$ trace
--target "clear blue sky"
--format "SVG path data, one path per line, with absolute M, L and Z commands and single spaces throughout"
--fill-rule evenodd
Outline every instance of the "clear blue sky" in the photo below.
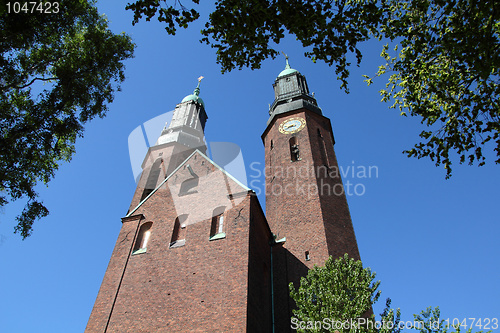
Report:
M 13 217 L 21 211 L 23 202 L 8 205 L 0 214 L 0 332 L 80 332 L 84 330 L 121 226 L 121 217 L 125 216 L 135 188 L 129 156 L 127 139 L 133 129 L 156 116 L 172 110 L 186 95 L 191 94 L 200 75 L 204 76 L 200 95 L 205 102 L 207 114 L 206 137 L 208 142 L 231 142 L 240 145 L 250 179 L 255 174 L 249 167 L 252 162 L 263 163 L 264 151 L 260 137 L 266 126 L 269 105 L 274 99 L 272 84 L 284 65 L 284 58 L 264 61 L 261 70 L 253 71 L 246 69 L 222 75 L 216 62 L 214 50 L 198 42 L 200 30 L 210 7 L 202 7 L 202 20 L 173 37 L 166 34 L 157 22 L 142 22 L 132 27 L 132 12 L 125 12 L 123 2 L 99 1 L 99 9 L 107 15 L 114 32 L 124 31 L 132 36 L 137 46 L 135 59 L 127 61 L 126 79 L 106 118 L 93 120 L 86 128 L 85 137 L 77 141 L 77 152 L 70 164 L 63 164 L 48 188 L 40 186 L 38 191 L 52 214 L 36 224 L 33 236 L 25 241 L 13 233 Z M 351 93 L 347 95 L 339 89 L 333 69 L 323 64 L 314 64 L 303 56 L 303 49 L 290 37 L 279 47 L 290 55 L 290 64 L 306 76 L 308 83 L 325 115 L 331 119 L 336 139 L 336 152 L 341 167 L 377 166 L 378 177 L 365 178 L 349 175 L 343 179 L 363 186 L 366 193 L 347 197 L 363 263 L 374 270 L 381 281 L 382 299 L 374 309 L 379 314 L 387 296 L 393 299 L 393 307 L 400 307 L 405 321 L 428 306 L 440 306 L 443 318 L 499 318 L 500 280 L 500 219 L 498 211 L 500 167 L 493 164 L 494 155 L 487 151 L 488 163 L 485 167 L 454 165 L 454 177 L 445 181 L 445 171 L 428 160 L 409 159 L 400 152 L 416 143 L 422 126 L 418 118 L 404 118 L 381 101 L 377 90 L 383 87 L 383 81 L 367 88 L 360 75 L 374 73 L 382 60 L 379 56 L 381 45 L 371 41 L 364 46 L 364 60 L 361 68 L 352 68 Z

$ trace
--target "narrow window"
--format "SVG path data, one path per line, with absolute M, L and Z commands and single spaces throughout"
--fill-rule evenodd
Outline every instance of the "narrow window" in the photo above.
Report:
M 132 254 L 136 254 L 143 253 L 147 251 L 147 247 L 151 234 L 152 222 L 145 222 L 140 228 L 138 234 L 138 236 L 135 243 L 134 249 Z
M 220 239 L 221 238 L 225 238 L 224 225 L 224 216 L 225 206 L 221 206 L 216 208 L 213 212 L 213 214 L 210 232 L 210 240 Z
M 187 219 L 188 215 L 187 214 L 183 214 L 176 218 L 174 222 L 174 226 L 170 243 L 170 248 L 179 247 L 185 245 L 186 228 L 186 224 L 185 223 Z
M 305 251 L 305 259 L 306 261 L 310 261 L 310 258 L 309 251 Z
M 161 158 L 158 158 L 153 164 L 150 169 L 149 173 L 144 189 L 143 193 L 141 197 L 141 201 L 145 199 L 156 187 L 160 173 L 162 160 Z
M 212 218 L 212 222 L 210 235 L 210 239 L 218 235 L 223 234 L 224 226 L 224 214 L 221 214 L 217 215 Z
M 291 161 L 296 161 L 300 160 L 300 154 L 298 142 L 296 137 L 292 137 L 291 139 L 290 137 L 289 143 L 290 149 Z
M 329 167 L 329 162 L 328 155 L 324 138 L 321 133 L 320 129 L 318 127 L 317 131 L 318 135 L 318 139 L 320 147 L 320 150 L 322 158 L 323 164 L 328 167 Z
M 272 174 L 272 160 L 273 154 L 269 154 L 266 156 L 269 156 L 269 170 Z M 272 139 L 270 144 L 271 144 L 270 150 L 272 150 L 274 147 L 273 141 Z
M 219 215 L 218 222 L 218 226 L 217 231 L 218 229 L 217 233 L 219 233 L 219 234 L 223 232 L 223 223 L 224 215 Z
M 142 201 L 147 197 L 148 197 L 149 194 L 152 193 L 153 189 L 144 189 L 143 193 L 141 197 L 140 201 Z

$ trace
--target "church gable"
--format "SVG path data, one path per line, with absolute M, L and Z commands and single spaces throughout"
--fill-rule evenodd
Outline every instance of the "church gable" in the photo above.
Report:
M 197 149 L 182 163 L 175 170 L 135 208 L 126 216 L 131 216 L 142 212 L 152 205 L 156 205 L 158 200 L 155 196 L 162 196 L 175 211 L 176 216 L 182 217 L 178 224 L 183 227 L 216 217 L 225 211 L 237 206 L 243 201 L 250 189 L 241 183 Z M 219 230 L 211 230 L 211 236 L 223 233 L 222 229 L 219 225 Z
M 170 178 L 163 186 L 168 186 L 175 207 L 178 212 L 190 212 L 189 216 L 185 223 L 189 225 L 214 217 L 238 205 L 248 193 L 249 189 L 243 185 L 199 151 L 195 151 L 172 175 Z
M 263 267 L 268 267 L 270 231 L 256 197 L 244 186 L 199 152 L 194 152 L 139 205 L 131 217 L 124 219 L 124 225 L 117 244 L 127 243 L 132 252 L 128 257 L 125 271 L 120 281 L 120 286 L 109 322 L 109 331 L 118 332 L 146 331 L 156 332 L 205 331 L 241 331 L 247 324 L 248 318 L 258 317 L 260 325 L 269 326 L 266 315 L 269 311 L 269 270 Z M 137 236 L 129 236 L 134 223 Z M 260 283 L 263 276 L 266 283 Z M 119 266 L 112 262 L 111 267 Z M 226 302 L 229 296 L 232 302 Z M 257 311 L 260 316 L 252 314 Z M 139 217 L 132 222 L 134 216 Z

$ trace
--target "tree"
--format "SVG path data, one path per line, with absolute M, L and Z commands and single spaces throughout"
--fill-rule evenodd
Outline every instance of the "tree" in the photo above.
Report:
M 375 274 L 368 268 L 363 268 L 360 260 L 356 261 L 346 255 L 342 258 L 334 259 L 330 256 L 324 266 L 316 266 L 308 272 L 307 277 L 302 277 L 300 287 L 296 290 L 290 282 L 290 295 L 296 305 L 296 309 L 292 310 L 295 318 L 291 323 L 303 322 L 302 328 L 296 324 L 299 332 L 318 332 L 333 331 L 342 332 L 355 331 L 378 332 L 399 332 L 398 324 L 400 315 L 399 309 L 395 311 L 390 308 L 390 300 L 388 299 L 380 320 L 384 325 L 373 325 L 374 316 L 370 315 L 372 311 L 372 306 L 379 298 L 381 293 L 378 289 L 380 281 L 374 282 Z M 318 326 L 313 323 L 324 323 Z
M 413 325 L 410 327 L 422 333 L 459 333 L 463 328 L 467 333 L 471 333 L 473 328 L 480 328 L 487 327 L 486 329 L 492 328 L 493 329 L 498 328 L 498 322 L 494 322 L 488 321 L 486 325 L 481 320 L 481 318 L 465 318 L 461 320 L 457 318 L 444 320 L 440 318 L 440 312 L 439 307 L 432 308 L 431 306 L 419 314 L 414 315 Z M 484 331 L 478 331 L 475 333 L 481 333 Z M 492 333 L 492 330 L 487 331 Z
M 124 78 L 124 66 L 123 61 L 133 56 L 134 44 L 126 34 L 115 34 L 110 31 L 105 17 L 99 14 L 93 2 L 82 0 L 77 1 L 60 0 L 47 11 L 48 6 L 35 7 L 29 2 L 22 2 L 17 14 L 13 8 L 2 7 L 0 16 L 0 206 L 21 198 L 28 198 L 22 213 L 17 218 L 16 233 L 20 233 L 23 239 L 31 234 L 34 221 L 47 215 L 49 211 L 38 197 L 34 187 L 40 182 L 46 184 L 50 181 L 61 163 L 70 160 L 75 150 L 74 146 L 76 138 L 83 135 L 84 124 L 97 116 L 104 117 L 110 103 Z
M 459 333 L 463 328 L 467 333 L 471 333 L 474 328 L 485 329 L 493 329 L 498 328 L 498 321 L 494 319 L 482 322 L 480 318 L 451 319 L 441 320 L 439 307 L 433 308 L 429 307 L 414 316 L 414 321 L 400 322 L 401 313 L 399 308 L 395 310 L 391 308 L 391 300 L 387 299 L 385 308 L 378 319 L 372 314 L 372 306 L 378 299 L 381 293 L 378 289 L 380 281 L 374 282 L 375 274 L 368 268 L 363 268 L 360 260 L 356 261 L 345 254 L 343 258 L 334 259 L 330 256 L 324 266 L 316 266 L 308 272 L 307 276 L 301 278 L 300 285 L 296 290 L 292 283 L 289 284 L 290 294 L 297 308 L 292 310 L 294 316 L 291 321 L 292 328 L 300 332 L 333 332 L 400 333 L 402 329 L 413 329 L 423 333 Z
M 386 61 L 374 76 L 389 74 L 387 89 L 381 90 L 382 100 L 394 100 L 393 107 L 400 107 L 402 116 L 408 114 L 422 118 L 422 123 L 430 128 L 420 134 L 422 141 L 406 152 L 409 157 L 425 157 L 445 166 L 447 179 L 452 173 L 450 153 L 455 152 L 459 155 L 461 164 L 467 160 L 471 165 L 476 161 L 482 166 L 485 162 L 482 148 L 491 144 L 497 158 L 495 162 L 500 164 L 500 107 L 499 103 L 500 29 L 500 2 L 493 0 L 302 0 L 263 0 L 253 1 L 219 0 L 203 30 L 201 40 L 216 49 L 218 62 L 224 72 L 245 66 L 257 70 L 263 60 L 277 55 L 276 46 L 287 32 L 295 36 L 306 49 L 305 55 L 314 61 L 321 60 L 331 66 L 335 64 L 335 71 L 343 89 L 348 93 L 349 55 L 354 54 L 358 65 L 363 57 L 357 45 L 371 38 L 388 39 L 393 47 L 399 42 L 399 53 L 391 57 L 388 52 L 388 45 L 383 49 L 382 56 Z M 167 32 L 174 35 L 178 27 L 187 28 L 190 23 L 199 18 L 199 13 L 194 9 L 188 9 L 175 0 L 169 5 L 166 0 L 139 0 L 128 4 L 126 8 L 134 11 L 134 25 L 143 17 L 148 21 L 158 14 L 158 20 L 165 23 Z M 369 84 L 374 78 L 367 78 Z M 192 0 L 197 5 L 200 0 Z
M 447 171 L 446 178 L 451 176 L 451 165 L 450 152 L 454 150 L 460 156 L 460 163 L 467 161 L 472 164 L 476 161 L 481 165 L 486 164 L 482 149 L 492 139 L 497 143 L 493 148 L 497 157 L 496 163 L 500 163 L 500 75 L 500 5 L 499 1 L 441 0 L 414 0 L 410 1 L 390 0 L 388 4 L 387 21 L 382 32 L 383 36 L 399 42 L 395 47 L 395 52 L 399 48 L 399 52 L 393 56 L 389 55 L 388 44 L 384 48 L 382 55 L 388 62 L 379 68 L 377 76 L 390 73 L 387 89 L 381 91 L 384 100 L 394 99 L 393 108 L 397 107 L 403 115 L 418 116 L 430 128 L 419 133 L 424 142 L 416 144 L 412 149 L 405 151 L 409 157 L 428 157 L 438 165 L 443 164 Z

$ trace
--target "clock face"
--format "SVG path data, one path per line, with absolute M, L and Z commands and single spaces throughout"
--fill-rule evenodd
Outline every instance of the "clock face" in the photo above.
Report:
M 300 117 L 296 117 L 286 120 L 280 124 L 279 129 L 280 132 L 286 134 L 292 134 L 298 132 L 304 128 L 306 123 L 305 124 L 305 119 L 304 119 Z

